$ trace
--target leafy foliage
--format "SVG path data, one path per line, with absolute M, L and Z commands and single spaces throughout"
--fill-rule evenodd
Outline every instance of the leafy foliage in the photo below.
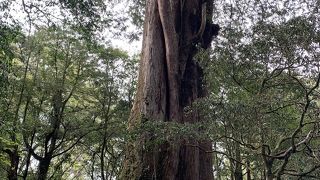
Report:
M 148 141 L 145 148 L 151 148 L 163 143 L 185 138 L 187 146 L 196 146 L 192 140 L 212 139 L 214 149 L 212 153 L 214 161 L 214 173 L 216 179 L 234 179 L 250 175 L 251 179 L 277 178 L 282 179 L 317 179 L 320 173 L 319 134 L 319 72 L 320 43 L 318 0 L 280 1 L 252 0 L 230 1 L 215 1 L 214 23 L 218 23 L 222 28 L 210 51 L 201 51 L 196 57 L 204 69 L 208 96 L 197 101 L 190 107 L 185 108 L 185 114 L 195 112 L 205 119 L 204 123 L 182 124 L 146 120 L 130 134 L 127 130 L 127 122 L 133 102 L 137 77 L 137 67 L 139 55 L 132 56 L 120 49 L 112 47 L 112 41 L 106 42 L 103 30 L 109 32 L 113 38 L 128 33 L 127 15 L 137 28 L 129 39 L 137 39 L 141 34 L 145 2 L 141 0 L 126 1 L 128 14 L 117 14 L 113 9 L 118 2 L 97 0 L 92 1 L 56 0 L 34 1 L 29 0 L 19 1 L 0 1 L 0 173 L 0 177 L 7 177 L 12 169 L 20 176 L 30 180 L 39 178 L 40 165 L 47 157 L 49 161 L 46 177 L 54 179 L 112 179 L 118 177 L 122 167 L 124 145 L 126 141 L 138 138 L 144 134 L 152 134 L 152 141 Z M 21 18 L 16 18 L 14 8 L 19 7 L 21 11 Z M 15 156 L 19 157 L 16 163 Z

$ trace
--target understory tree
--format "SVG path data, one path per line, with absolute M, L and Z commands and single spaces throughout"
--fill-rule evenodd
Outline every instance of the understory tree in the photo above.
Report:
M 291 1 L 282 1 L 272 4 L 267 1 L 240 1 L 218 6 L 215 16 L 219 17 L 219 23 L 226 26 L 215 43 L 211 58 L 203 58 L 202 63 L 206 65 L 206 76 L 211 95 L 204 104 L 199 104 L 205 116 L 212 121 L 210 126 L 217 127 L 210 133 L 214 142 L 214 168 L 218 179 L 230 178 L 235 179 L 288 179 L 292 178 L 315 179 L 319 176 L 319 121 L 318 114 L 319 104 L 318 100 L 319 94 L 319 22 L 318 1 L 299 1 L 299 5 Z M 227 16 L 231 19 L 222 19 Z M 223 9 L 227 11 L 218 11 Z

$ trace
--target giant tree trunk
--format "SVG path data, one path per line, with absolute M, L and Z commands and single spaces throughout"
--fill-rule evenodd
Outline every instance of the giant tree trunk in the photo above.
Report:
M 195 62 L 193 58 L 197 51 L 197 46 L 208 48 L 214 34 L 216 36 L 219 29 L 217 25 L 212 25 L 210 20 L 204 18 L 211 17 L 212 11 L 212 0 L 204 4 L 201 0 L 147 0 L 143 40 L 143 46 L 139 74 L 137 92 L 134 104 L 129 121 L 129 130 L 145 121 L 160 121 L 164 122 L 168 121 L 180 123 L 193 123 L 201 121 L 196 112 L 186 116 L 183 112 L 184 107 L 189 106 L 196 99 L 205 95 L 205 92 L 202 85 L 202 68 Z M 186 146 L 183 140 L 172 143 L 167 142 L 161 145 L 150 148 L 146 147 L 146 142 L 151 140 L 151 134 L 146 133 L 141 136 L 140 140 L 135 141 L 128 144 L 123 170 L 121 175 L 121 179 L 154 179 L 209 180 L 213 179 L 211 154 L 206 152 L 211 150 L 211 145 L 210 141 L 200 142 L 193 140 L 193 146 Z M 205 14 L 202 17 L 202 10 Z

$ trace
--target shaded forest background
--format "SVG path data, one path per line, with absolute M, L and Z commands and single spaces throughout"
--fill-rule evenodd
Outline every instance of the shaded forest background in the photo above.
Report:
M 112 1 L 94 0 L 90 1 L 54 0 L 35 1 L 29 0 L 17 0 L 9 1 L 1 0 L 0 6 L 0 177 L 11 179 L 117 179 L 123 167 L 125 142 L 138 138 L 141 132 L 149 132 L 156 135 L 148 147 L 182 137 L 198 139 L 211 139 L 214 150 L 209 152 L 213 158 L 212 172 L 217 180 L 232 179 L 320 179 L 320 103 L 319 99 L 320 63 L 320 27 L 319 0 L 292 0 L 270 1 L 265 0 L 215 1 L 213 22 L 220 25 L 221 29 L 208 51 L 200 48 L 196 58 L 204 69 L 206 85 L 209 96 L 198 100 L 191 106 L 185 109 L 186 114 L 197 110 L 205 121 L 197 124 L 178 124 L 165 122 L 149 121 L 129 132 L 126 127 L 133 101 L 136 87 L 139 52 L 133 52 L 127 47 L 116 47 L 113 43 L 115 39 L 121 39 L 127 44 L 140 38 L 143 26 L 145 4 L 143 0 Z M 196 146 L 190 142 L 188 146 Z

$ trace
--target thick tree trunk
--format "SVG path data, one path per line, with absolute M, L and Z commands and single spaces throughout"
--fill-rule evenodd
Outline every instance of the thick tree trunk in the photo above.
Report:
M 38 168 L 38 180 L 45 180 L 47 176 L 49 168 L 51 161 L 52 158 L 46 157 L 48 158 L 42 158 L 44 159 L 40 160 Z
M 146 6 L 147 6 L 145 19 L 142 56 L 140 64 L 137 92 L 129 121 L 129 130 L 145 121 L 168 121 L 182 123 L 193 123 L 201 121 L 196 112 L 186 116 L 183 112 L 184 107 L 189 106 L 196 99 L 205 95 L 202 84 L 202 70 L 198 64 L 194 61 L 193 57 L 197 51 L 196 44 L 200 44 L 200 40 L 205 38 L 201 34 L 207 34 L 206 41 L 202 46 L 206 48 L 211 41 L 212 35 L 216 34 L 218 30 L 217 26 L 213 26 L 204 20 L 206 26 L 207 32 L 201 32 L 201 11 L 204 10 L 209 18 L 213 8 L 202 9 L 204 4 L 199 0 L 147 0 Z M 199 142 L 196 140 L 192 140 L 193 146 L 186 146 L 183 140 L 172 143 L 167 142 L 161 145 L 150 148 L 146 147 L 146 142 L 151 140 L 151 134 L 146 133 L 141 136 L 139 141 L 128 143 L 124 168 L 120 179 L 158 179 L 209 180 L 213 179 L 211 154 L 206 152 L 211 150 L 211 144 L 209 141 Z M 213 3 L 210 0 L 208 4 Z

